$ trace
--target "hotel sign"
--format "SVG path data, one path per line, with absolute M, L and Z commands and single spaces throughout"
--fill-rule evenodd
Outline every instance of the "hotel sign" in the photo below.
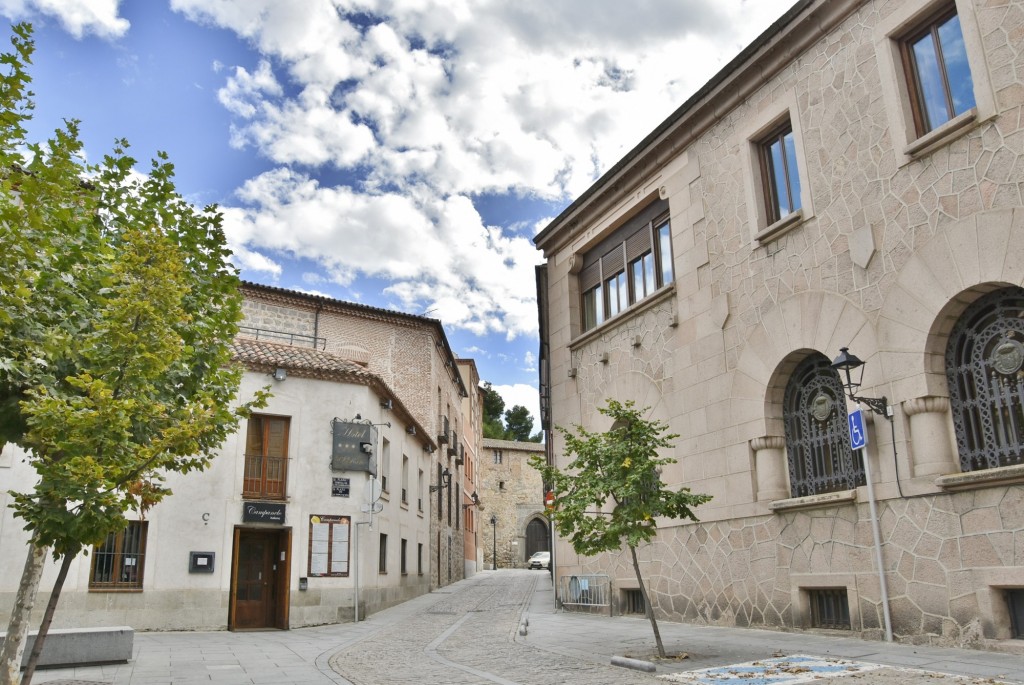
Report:
M 363 422 L 350 422 L 335 418 L 332 422 L 333 434 L 331 468 L 335 471 L 359 471 L 371 473 L 375 473 L 376 467 L 375 451 L 377 442 L 376 437 L 376 430 L 373 425 Z

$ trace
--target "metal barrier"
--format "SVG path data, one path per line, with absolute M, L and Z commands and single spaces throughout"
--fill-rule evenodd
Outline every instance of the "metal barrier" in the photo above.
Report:
M 563 608 L 569 610 L 595 613 L 602 612 L 607 609 L 609 616 L 612 612 L 611 599 L 611 586 L 610 577 L 606 575 L 572 575 L 559 577 L 559 595 Z

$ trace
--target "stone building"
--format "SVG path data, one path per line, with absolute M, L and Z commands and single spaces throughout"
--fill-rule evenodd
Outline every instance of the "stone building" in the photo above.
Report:
M 482 510 L 478 515 L 484 568 L 494 568 L 495 553 L 497 557 L 497 568 L 525 568 L 527 559 L 535 552 L 550 549 L 549 528 L 543 501 L 543 484 L 539 472 L 527 463 L 535 455 L 545 455 L 545 444 L 484 438 L 477 469 L 478 492 Z
M 442 328 L 436 320 L 245 283 L 244 321 L 233 354 L 245 368 L 239 396 L 247 397 L 268 384 L 274 396 L 225 441 L 207 472 L 167 478 L 175 494 L 72 565 L 55 618 L 55 626 L 129 625 L 142 630 L 203 630 L 295 627 L 354 620 L 464 577 L 460 500 L 463 384 Z M 7 489 L 29 489 L 34 475 L 10 444 L 0 452 L 0 559 L 0 614 L 6 615 L 13 603 L 28 538 L 7 506 Z M 39 612 L 57 571 L 51 564 L 44 575 Z
M 1024 2 L 1014 0 L 801 0 L 536 236 L 547 262 L 540 273 L 543 420 L 557 463 L 562 442 L 552 425 L 609 428 L 596 410 L 607 398 L 633 400 L 680 435 L 661 479 L 715 497 L 697 510 L 701 523 L 661 522 L 658 540 L 641 550 L 659 618 L 697 623 L 796 629 L 836 628 L 882 639 L 890 626 L 896 640 L 999 648 L 1024 635 L 1024 42 Z M 621 603 L 636 586 L 627 553 L 583 559 L 559 541 L 556 574 L 608 573 Z M 853 451 L 847 416 L 849 395 L 865 398 L 867 449 Z M 865 361 L 849 379 L 832 366 L 850 353 Z M 877 499 L 878 545 L 874 541 L 871 494 Z
M 478 511 L 479 497 L 476 484 L 476 467 L 482 447 L 483 407 L 483 392 L 480 386 L 480 377 L 474 361 L 470 359 L 458 359 L 457 363 L 467 395 L 463 398 L 462 407 L 463 424 L 466 428 L 464 435 L 464 450 L 463 455 L 461 500 L 465 563 L 464 577 L 468 578 L 482 567 L 482 551 L 480 547 L 479 515 Z

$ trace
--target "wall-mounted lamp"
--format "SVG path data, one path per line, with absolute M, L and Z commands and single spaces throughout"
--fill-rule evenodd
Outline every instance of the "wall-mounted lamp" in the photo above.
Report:
M 285 368 L 277 367 L 271 375 L 275 381 L 281 382 L 287 379 L 287 372 Z
M 409 425 L 411 426 L 407 426 L 406 430 L 407 434 L 414 436 L 415 436 L 417 432 L 416 427 L 415 425 Z
M 431 485 L 429 488 L 430 492 L 436 492 L 439 490 L 450 487 L 452 475 L 450 469 L 446 468 L 441 472 L 441 482 L 437 485 Z
M 393 405 L 392 400 L 389 398 L 381 401 L 380 404 L 381 407 L 387 410 L 391 410 Z
M 886 397 L 877 398 L 856 396 L 856 393 L 862 384 L 865 362 L 848 352 L 848 348 L 842 346 L 839 356 L 831 363 L 831 367 L 845 376 L 845 380 L 842 384 L 850 400 L 868 406 L 874 413 L 892 420 L 892 410 L 887 401 Z M 859 368 L 859 372 L 855 371 Z
M 470 496 L 472 502 L 467 504 L 463 504 L 463 509 L 467 509 L 471 507 L 477 506 L 481 503 L 478 495 L 475 490 Z

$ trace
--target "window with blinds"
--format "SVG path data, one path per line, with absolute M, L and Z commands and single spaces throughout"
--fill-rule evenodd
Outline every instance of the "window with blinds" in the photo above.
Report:
M 583 331 L 589 330 L 620 314 L 673 281 L 673 270 L 670 227 L 667 201 L 657 201 L 625 225 L 585 254 L 583 260 L 583 267 L 578 277 L 581 295 L 581 327 Z

